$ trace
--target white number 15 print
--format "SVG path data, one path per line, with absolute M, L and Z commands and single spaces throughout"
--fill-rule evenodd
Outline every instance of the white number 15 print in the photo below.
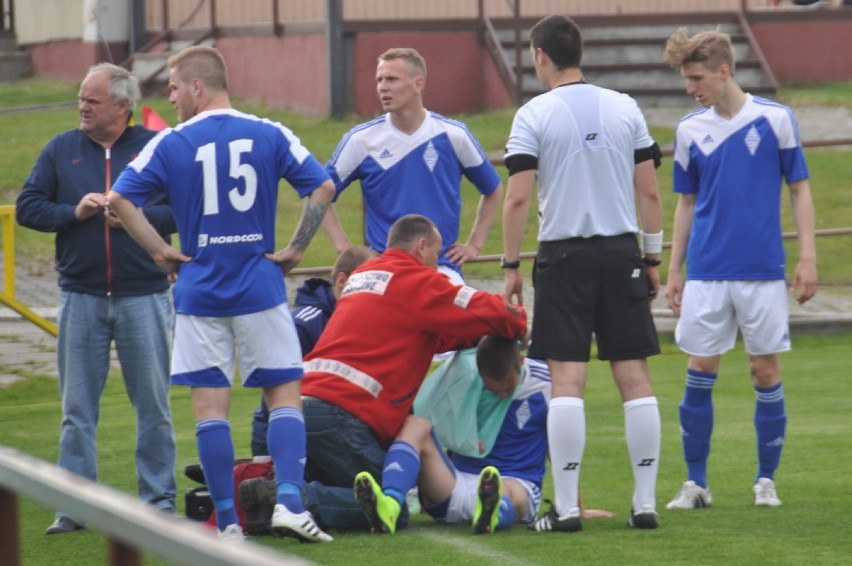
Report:
M 253 141 L 249 139 L 240 139 L 229 142 L 230 164 L 230 177 L 234 179 L 244 178 L 245 190 L 242 194 L 236 186 L 228 191 L 228 196 L 231 204 L 236 211 L 244 212 L 250 209 L 255 202 L 257 189 L 257 175 L 255 170 L 249 163 L 241 163 L 241 154 L 252 152 Z M 219 214 L 218 179 L 216 161 L 216 150 L 215 143 L 210 143 L 198 148 L 195 160 L 202 163 L 203 173 L 204 201 L 203 214 L 208 215 Z

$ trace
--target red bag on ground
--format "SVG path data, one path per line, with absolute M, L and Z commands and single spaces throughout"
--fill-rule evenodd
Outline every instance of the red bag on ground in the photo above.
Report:
M 271 480 L 275 480 L 275 474 L 272 462 L 258 462 L 251 460 L 242 460 L 235 464 L 233 476 L 234 480 L 234 502 L 240 525 L 245 533 L 247 532 L 246 519 L 246 515 L 239 502 L 238 494 L 239 484 L 245 480 L 261 477 Z M 206 523 L 216 529 L 216 513 L 214 509 Z

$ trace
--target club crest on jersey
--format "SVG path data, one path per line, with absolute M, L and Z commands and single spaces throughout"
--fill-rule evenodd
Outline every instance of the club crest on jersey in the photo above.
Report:
M 384 295 L 394 274 L 388 271 L 372 270 L 352 274 L 347 281 L 345 286 L 341 294 L 342 298 L 354 293 L 360 293 L 365 292 L 380 295 Z
M 430 140 L 424 151 L 423 158 L 426 164 L 430 171 L 434 171 L 436 165 L 438 160 L 438 153 L 433 144 Z
M 761 140 L 760 136 L 755 126 L 753 124 L 744 138 L 745 144 L 749 151 L 752 156 L 754 156 L 759 145 Z
M 532 416 L 532 412 L 529 403 L 529 399 L 524 399 L 521 405 L 518 409 L 516 413 L 517 425 L 518 430 L 523 430 L 526 424 Z

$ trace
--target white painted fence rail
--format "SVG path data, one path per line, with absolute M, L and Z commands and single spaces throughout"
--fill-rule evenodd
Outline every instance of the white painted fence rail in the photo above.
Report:
M 17 496 L 36 501 L 51 509 L 61 509 L 86 524 L 87 528 L 103 533 L 110 542 L 113 564 L 141 563 L 141 553 L 150 554 L 178 565 L 195 566 L 202 563 L 206 566 L 306 566 L 311 563 L 299 557 L 289 556 L 251 542 L 226 544 L 218 541 L 215 532 L 191 520 L 163 513 L 129 495 L 109 487 L 89 481 L 49 463 L 8 447 L 0 446 L 0 555 L 0 563 L 11 566 L 20 565 L 20 555 Z

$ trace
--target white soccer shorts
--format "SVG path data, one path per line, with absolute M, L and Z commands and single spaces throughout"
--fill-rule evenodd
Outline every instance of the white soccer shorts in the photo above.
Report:
M 679 348 L 688 354 L 703 357 L 711 357 L 720 355 L 734 347 L 738 329 L 742 334 L 746 352 L 751 355 L 767 355 L 791 350 L 788 317 L 787 288 L 784 280 L 764 281 L 687 281 L 684 289 L 680 317 L 675 330 L 675 340 Z
M 298 337 L 288 305 L 284 303 L 275 307 L 259 312 L 230 317 L 203 317 L 181 314 L 175 316 L 174 345 L 171 368 L 173 384 L 208 387 L 219 387 L 233 385 L 235 377 L 235 365 L 238 357 L 241 379 L 244 385 L 250 387 L 269 387 L 301 378 L 303 374 L 301 349 Z
M 465 282 L 461 274 L 457 271 L 445 265 L 440 265 L 437 267 L 437 271 L 447 276 L 454 285 L 464 285 Z
M 468 524 L 472 521 L 476 506 L 478 479 L 478 474 L 456 471 L 456 484 L 450 499 L 444 522 Z M 516 522 L 527 524 L 536 519 L 540 502 L 540 491 L 529 481 L 517 478 L 511 479 L 519 484 L 528 492 L 528 508 L 524 515 L 516 518 Z M 508 476 L 502 476 L 504 484 Z

